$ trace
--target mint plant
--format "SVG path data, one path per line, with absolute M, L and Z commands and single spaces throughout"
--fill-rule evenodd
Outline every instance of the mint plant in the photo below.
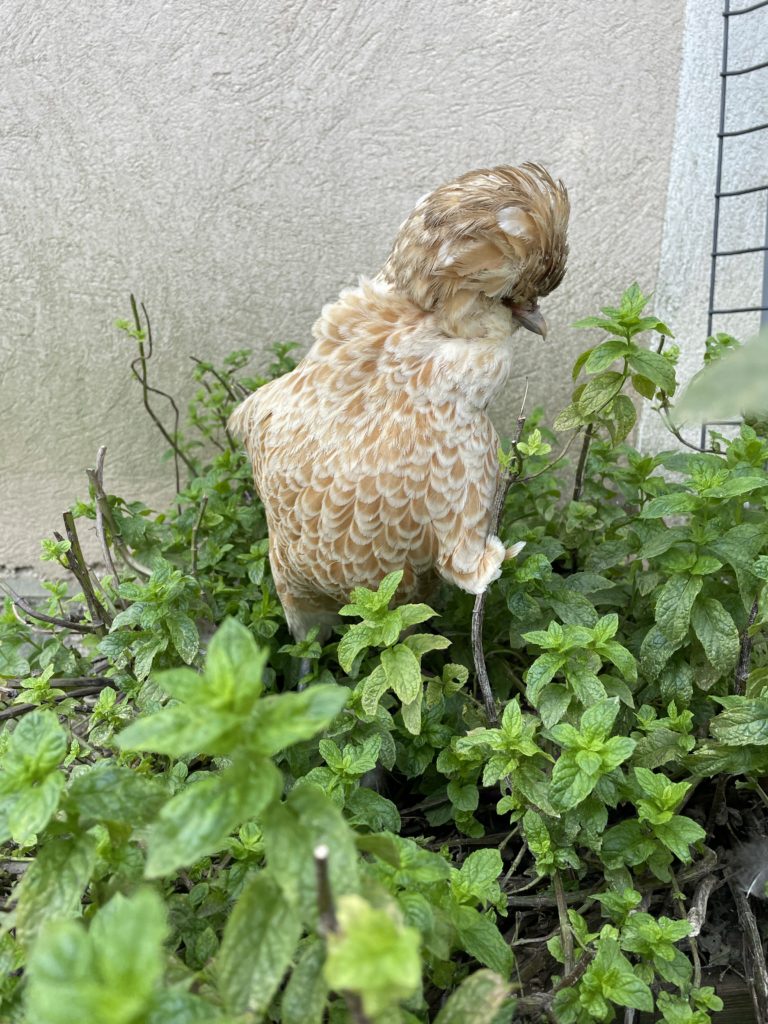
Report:
M 496 717 L 479 689 L 470 634 L 471 598 L 448 587 L 429 605 L 396 605 L 400 571 L 353 593 L 329 642 L 291 639 L 271 582 L 265 520 L 244 454 L 226 430 L 227 415 L 243 395 L 293 366 L 290 344 L 278 346 L 267 375 L 248 374 L 248 352 L 193 364 L 195 391 L 184 422 L 178 404 L 151 381 L 154 339 L 141 305 L 119 326 L 131 351 L 138 395 L 163 436 L 179 483 L 172 506 L 159 511 L 107 491 L 103 450 L 88 474 L 88 490 L 43 547 L 43 559 L 69 570 L 36 605 L 9 593 L 0 612 L 0 884 L 2 888 L 0 1019 L 17 1024 L 194 1024 L 463 1024 L 545 1020 L 568 1024 L 631 1019 L 639 1011 L 671 1024 L 704 1024 L 723 1006 L 714 988 L 725 964 L 739 970 L 743 929 L 751 964 L 762 964 L 758 906 L 737 890 L 732 859 L 755 832 L 768 834 L 764 775 L 768 773 L 768 437 L 765 417 L 753 416 L 730 438 L 714 433 L 709 451 L 692 450 L 676 421 L 676 353 L 669 328 L 647 311 L 648 297 L 633 285 L 617 303 L 579 322 L 592 343 L 575 363 L 573 398 L 552 423 L 537 409 L 499 456 L 513 478 L 499 528 L 505 544 L 526 543 L 487 594 L 482 646 Z M 640 401 L 650 402 L 672 432 L 669 451 L 642 453 L 629 444 Z M 84 519 L 94 524 L 104 558 L 98 567 L 86 564 L 77 532 Z M 740 344 L 727 334 L 708 342 L 707 364 L 721 368 Z

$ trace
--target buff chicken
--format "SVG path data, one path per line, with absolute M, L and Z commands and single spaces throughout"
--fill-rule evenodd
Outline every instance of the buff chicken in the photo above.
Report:
M 547 329 L 537 301 L 559 285 L 566 269 L 569 204 L 565 187 L 539 165 L 473 170 L 425 195 L 400 228 L 384 268 L 324 307 L 313 329 L 314 344 L 295 370 L 252 393 L 233 413 L 229 427 L 242 437 L 253 465 L 255 485 L 266 509 L 272 573 L 291 633 L 300 640 L 315 625 L 325 637 L 354 586 L 375 587 L 387 572 L 404 569 L 397 602 L 427 600 L 440 578 L 476 595 L 500 575 L 503 561 L 515 553 L 489 532 L 491 508 L 499 477 L 497 434 L 485 409 L 515 369 L 511 335 L 521 327 L 544 337 Z

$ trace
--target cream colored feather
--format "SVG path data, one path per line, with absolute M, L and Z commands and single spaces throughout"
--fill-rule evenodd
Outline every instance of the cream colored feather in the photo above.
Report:
M 387 263 L 375 280 L 364 280 L 324 308 L 313 330 L 315 343 L 295 370 L 255 392 L 232 413 L 230 428 L 242 436 L 253 464 L 255 484 L 267 512 L 273 577 L 292 633 L 301 638 L 315 624 L 327 629 L 354 586 L 374 587 L 390 570 L 405 569 L 398 601 L 426 599 L 440 577 L 471 593 L 481 593 L 499 574 L 506 552 L 498 537 L 488 536 L 490 511 L 498 479 L 497 435 L 484 409 L 514 369 L 510 338 L 521 323 L 541 333 L 546 329 L 535 302 L 560 284 L 567 259 L 568 198 L 564 187 L 538 165 L 472 171 L 426 196 L 402 225 Z

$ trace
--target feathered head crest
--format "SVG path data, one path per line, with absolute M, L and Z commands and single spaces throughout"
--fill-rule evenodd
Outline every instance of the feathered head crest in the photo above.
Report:
M 539 165 L 526 163 L 519 168 L 504 166 L 472 171 L 440 187 L 422 199 L 400 229 L 381 275 L 426 311 L 445 305 L 471 305 L 480 292 L 492 298 L 508 298 L 518 302 L 531 302 L 555 289 L 564 277 L 568 250 L 567 235 L 569 204 L 566 188 Z

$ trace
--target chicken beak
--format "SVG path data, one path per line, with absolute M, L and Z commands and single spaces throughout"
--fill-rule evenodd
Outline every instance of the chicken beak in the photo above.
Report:
M 533 333 L 537 334 L 546 339 L 548 329 L 547 324 L 537 305 L 535 304 L 531 306 L 515 305 L 509 306 L 513 319 L 520 325 Z

